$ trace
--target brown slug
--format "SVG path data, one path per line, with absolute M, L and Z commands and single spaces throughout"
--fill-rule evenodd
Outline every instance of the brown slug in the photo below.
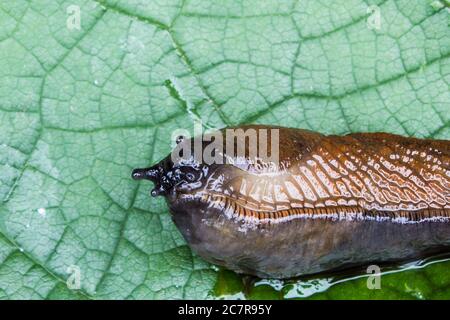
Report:
M 450 251 L 450 141 L 411 138 L 385 133 L 354 133 L 343 136 L 327 135 L 299 129 L 254 125 L 231 129 L 254 130 L 278 130 L 279 146 L 277 162 L 265 161 L 251 154 L 247 145 L 242 156 L 218 154 L 215 148 L 212 155 L 226 158 L 224 163 L 207 163 L 198 160 L 198 152 L 206 152 L 210 140 L 199 137 L 178 141 L 180 145 L 195 151 L 189 156 L 174 162 L 172 154 L 152 167 L 133 170 L 133 179 L 148 179 L 156 184 L 151 195 L 165 195 L 174 222 L 194 252 L 210 262 L 238 272 L 269 278 L 285 278 L 352 267 L 381 263 L 394 263 L 422 258 L 432 254 Z M 229 141 L 228 132 L 224 129 L 218 132 L 225 137 L 223 143 Z M 200 141 L 202 148 L 195 150 L 194 144 Z M 273 147 L 274 143 L 268 136 L 268 145 Z

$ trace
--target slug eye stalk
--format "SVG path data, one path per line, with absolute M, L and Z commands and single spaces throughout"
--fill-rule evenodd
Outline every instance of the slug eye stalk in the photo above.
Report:
M 156 183 L 160 176 L 160 170 L 156 167 L 158 166 L 151 166 L 153 167 L 145 168 L 138 168 L 133 170 L 132 173 L 132 178 L 135 180 L 140 180 L 144 179 L 149 180 L 155 183 Z
M 152 181 L 155 185 L 154 189 L 151 190 L 150 194 L 152 197 L 156 197 L 160 195 L 166 195 L 167 191 L 171 186 L 160 165 L 161 164 L 157 164 L 153 166 L 146 168 L 137 168 L 132 171 L 132 178 L 135 180 L 148 180 Z

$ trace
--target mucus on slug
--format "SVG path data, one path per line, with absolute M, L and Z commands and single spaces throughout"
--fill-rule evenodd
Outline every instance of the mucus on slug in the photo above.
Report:
M 148 179 L 156 184 L 151 196 L 165 196 L 173 220 L 192 249 L 206 260 L 238 272 L 264 277 L 285 278 L 377 262 L 400 262 L 450 250 L 450 141 L 409 138 L 385 133 L 356 133 L 343 136 L 328 136 L 306 130 L 265 126 L 244 126 L 237 128 L 242 132 L 264 130 L 277 130 L 279 138 L 278 161 L 262 157 L 251 149 L 251 138 L 233 139 L 233 152 L 227 153 L 226 142 L 230 140 L 225 129 L 218 132 L 224 136 L 222 142 L 226 155 L 215 149 L 214 160 L 223 156 L 223 162 L 204 163 L 195 153 L 194 144 L 200 143 L 200 152 L 206 151 L 211 140 L 200 137 L 178 140 L 178 147 L 190 151 L 186 157 L 174 161 L 172 154 L 151 167 L 133 170 L 133 179 Z M 275 143 L 272 135 L 266 135 L 265 149 L 272 149 Z M 252 147 L 263 149 L 260 139 Z

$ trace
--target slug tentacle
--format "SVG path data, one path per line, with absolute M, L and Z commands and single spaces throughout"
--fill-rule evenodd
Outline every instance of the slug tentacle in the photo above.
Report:
M 164 195 L 175 223 L 193 250 L 207 260 L 239 272 L 249 273 L 263 277 L 283 278 L 375 262 L 391 262 L 415 259 L 442 251 L 450 252 L 450 141 L 409 138 L 385 133 L 355 133 L 342 136 L 328 136 L 305 130 L 263 126 L 244 126 L 236 129 L 241 130 L 278 129 L 280 145 L 277 162 L 252 156 L 248 145 L 243 148 L 245 156 L 228 155 L 228 162 L 205 164 L 192 155 L 189 159 L 174 163 L 169 156 L 153 167 L 133 170 L 133 179 L 147 179 L 156 183 L 151 196 Z M 178 139 L 177 143 L 193 147 L 198 138 Z M 219 133 L 224 135 L 224 145 L 228 134 L 225 128 Z M 276 141 L 270 140 L 265 146 L 272 146 Z M 207 147 L 203 140 L 201 152 Z M 257 148 L 264 146 L 258 140 Z
M 138 168 L 133 170 L 132 173 L 132 178 L 136 180 L 146 179 L 151 181 L 156 182 L 160 175 L 159 173 L 160 171 L 157 166 L 152 166 L 154 167 L 144 168 Z

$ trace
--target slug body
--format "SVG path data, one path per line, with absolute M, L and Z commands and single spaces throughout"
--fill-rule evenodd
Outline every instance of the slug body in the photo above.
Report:
M 284 278 L 370 264 L 399 262 L 421 258 L 432 254 L 450 251 L 450 141 L 418 139 L 383 133 L 360 133 L 341 136 L 328 136 L 305 130 L 263 126 L 244 126 L 239 129 L 277 129 L 279 133 L 279 155 L 277 163 L 264 162 L 248 155 L 223 164 L 206 164 L 191 157 L 180 162 L 173 162 L 171 154 L 153 167 L 133 170 L 134 179 L 151 179 L 156 185 L 151 195 L 164 195 L 175 223 L 192 249 L 206 260 L 240 273 L 272 278 Z M 179 142 L 191 147 L 198 137 Z M 202 151 L 207 147 L 202 141 Z

